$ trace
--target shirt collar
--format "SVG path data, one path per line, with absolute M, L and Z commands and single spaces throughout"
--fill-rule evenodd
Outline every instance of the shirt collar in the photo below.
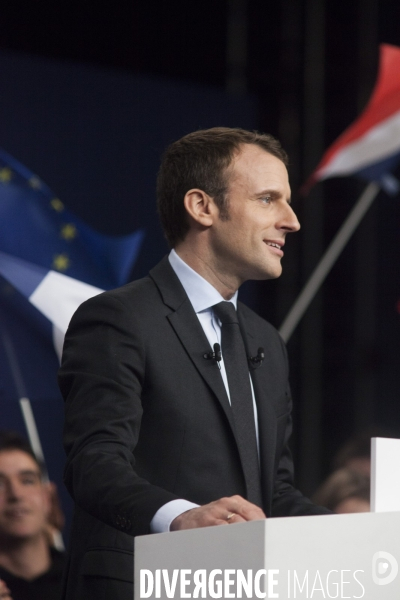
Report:
M 218 303 L 225 300 L 219 292 L 206 280 L 195 271 L 180 258 L 173 248 L 169 255 L 169 261 L 174 271 L 178 277 L 196 313 L 206 310 Z M 237 309 L 237 297 L 238 293 L 237 290 L 230 300 Z

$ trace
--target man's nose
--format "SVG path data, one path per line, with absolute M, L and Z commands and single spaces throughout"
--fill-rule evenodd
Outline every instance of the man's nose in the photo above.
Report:
M 277 225 L 279 229 L 285 230 L 287 232 L 298 232 L 301 226 L 294 211 L 291 206 L 286 202 L 282 208 L 281 215 Z
M 21 498 L 22 494 L 22 490 L 20 485 L 18 483 L 14 482 L 9 482 L 6 488 L 7 499 L 9 502 L 13 502 L 17 501 Z

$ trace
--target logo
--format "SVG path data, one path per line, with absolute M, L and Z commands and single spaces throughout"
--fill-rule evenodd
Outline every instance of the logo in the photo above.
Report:
M 384 551 L 378 551 L 373 555 L 372 562 L 372 577 L 375 584 L 380 585 L 387 585 L 394 581 L 398 573 L 399 567 L 398 562 L 392 554 Z

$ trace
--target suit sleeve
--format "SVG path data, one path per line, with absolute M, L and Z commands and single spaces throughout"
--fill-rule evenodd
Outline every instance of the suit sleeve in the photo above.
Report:
M 77 504 L 87 512 L 105 523 L 132 535 L 149 534 L 150 522 L 159 508 L 177 496 L 151 484 L 136 473 L 134 453 L 139 436 L 142 413 L 141 394 L 146 370 L 145 339 L 131 307 L 127 306 L 118 298 L 106 292 L 86 302 L 78 310 L 72 319 L 66 336 L 62 364 L 59 374 L 59 385 L 65 401 L 64 445 L 67 455 L 65 474 L 65 484 Z
M 289 384 L 288 382 L 285 396 L 287 400 L 287 410 L 284 436 L 282 448 L 277 457 L 274 491 L 272 501 L 272 517 L 328 514 L 332 513 L 328 509 L 314 504 L 299 491 L 294 487 L 294 474 L 293 461 L 289 445 L 289 441 L 292 431 L 292 402 Z M 288 363 L 286 349 L 281 339 L 280 339 L 283 356 L 286 366 L 286 372 L 288 378 Z

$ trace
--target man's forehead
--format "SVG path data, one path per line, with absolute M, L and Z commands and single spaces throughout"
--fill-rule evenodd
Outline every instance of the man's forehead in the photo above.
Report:
M 262 164 L 267 169 L 269 164 L 273 168 L 277 169 L 277 168 L 287 175 L 287 170 L 286 166 L 282 160 L 259 145 L 253 144 L 242 144 L 234 156 L 229 167 L 232 171 L 240 171 L 243 169 L 259 168 Z
M 247 144 L 242 146 L 240 151 L 236 155 L 232 161 L 227 171 L 229 185 L 241 181 L 241 183 L 251 182 L 260 186 L 260 191 L 278 190 L 290 196 L 290 188 L 287 168 L 283 161 L 279 158 L 260 147 L 254 144 Z
M 0 451 L 0 474 L 4 475 L 17 472 L 26 472 L 28 471 L 36 473 L 40 476 L 40 468 L 32 456 L 22 450 L 16 449 L 12 449 L 8 450 L 4 450 Z

